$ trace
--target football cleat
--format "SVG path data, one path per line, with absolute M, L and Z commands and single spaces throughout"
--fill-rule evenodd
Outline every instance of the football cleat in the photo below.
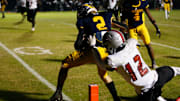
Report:
M 35 27 L 32 27 L 32 31 L 34 32 L 35 31 Z
M 48 100 L 51 101 L 63 101 L 63 98 L 61 93 L 57 91 L 53 94 L 53 96 Z

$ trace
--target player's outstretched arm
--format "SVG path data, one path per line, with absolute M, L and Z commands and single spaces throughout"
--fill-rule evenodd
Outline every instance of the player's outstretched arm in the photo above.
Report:
M 112 27 L 114 28 L 118 28 L 124 32 L 127 32 L 128 30 L 128 26 L 127 25 L 117 21 L 112 20 Z
M 145 8 L 144 10 L 149 19 L 156 29 L 156 35 L 160 38 L 161 37 L 161 33 L 160 30 L 157 25 L 155 20 L 152 16 L 149 10 L 149 8 Z
M 91 48 L 91 50 L 93 54 L 94 60 L 95 58 L 96 63 L 101 69 L 106 70 L 112 71 L 115 69 L 113 69 L 108 65 L 106 61 L 107 59 L 104 61 L 102 60 L 99 53 L 96 48 Z

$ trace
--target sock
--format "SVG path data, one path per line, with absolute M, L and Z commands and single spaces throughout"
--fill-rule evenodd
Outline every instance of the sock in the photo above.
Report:
M 170 67 L 174 70 L 174 76 L 180 75 L 180 67 L 175 67 L 174 66 Z
M 116 89 L 113 81 L 111 82 L 106 84 L 106 85 L 110 92 L 113 97 L 114 101 L 120 101 L 119 97 L 118 97 Z
M 168 14 L 166 9 L 165 12 L 165 18 L 168 19 Z
M 168 101 L 165 99 L 161 96 L 160 96 L 156 99 L 159 101 Z

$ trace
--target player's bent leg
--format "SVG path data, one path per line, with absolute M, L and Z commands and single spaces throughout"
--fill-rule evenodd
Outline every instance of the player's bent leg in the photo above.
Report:
M 180 67 L 176 67 L 172 66 L 171 67 L 174 71 L 174 76 L 180 75 Z
M 59 72 L 58 80 L 57 87 L 55 92 L 52 96 L 49 101 L 63 101 L 62 90 L 65 80 L 66 80 L 69 68 L 63 68 L 63 67 L 62 65 L 61 68 Z M 63 63 L 61 64 L 63 65 Z
M 151 46 L 151 44 L 147 44 L 149 45 L 145 45 L 148 51 L 148 53 L 150 57 L 152 64 L 152 68 L 156 68 L 157 67 L 156 64 L 154 56 L 154 52 Z
M 91 59 L 89 60 L 87 57 L 90 57 L 91 58 L 90 54 L 91 53 L 85 52 L 74 51 L 74 52 L 65 58 L 62 62 L 61 68 L 59 72 L 57 87 L 56 91 L 50 99 L 49 101 L 61 101 L 63 100 L 62 91 L 64 83 L 67 77 L 68 71 L 71 68 L 87 63 L 90 63 L 90 60 L 93 60 Z
M 111 78 L 108 74 L 106 70 L 104 69 L 102 68 L 104 67 L 99 67 L 98 65 L 98 73 L 101 79 L 103 80 L 107 87 L 113 97 L 114 101 L 120 101 L 120 98 L 118 97 L 116 89 L 114 84 Z M 95 47 L 96 52 L 100 57 L 103 61 L 108 55 L 108 53 L 107 53 L 105 48 L 101 47 L 97 47 L 96 49 Z M 99 64 L 97 63 L 96 63 L 97 65 Z
M 158 74 L 158 81 L 155 83 L 159 83 L 157 84 L 162 87 L 162 86 L 173 78 L 175 74 L 175 72 L 172 67 L 168 66 L 163 66 L 156 69 L 156 70 Z
M 138 31 L 140 34 L 141 39 L 142 39 L 144 44 L 145 44 L 146 47 L 151 60 L 152 66 L 152 68 L 156 68 L 156 66 L 154 54 L 153 48 L 151 46 L 151 42 L 149 33 L 146 26 L 144 25 L 146 24 L 142 24 L 142 25 L 138 27 Z
M 103 70 L 99 67 L 98 68 L 98 72 L 101 79 L 103 80 L 106 85 L 106 86 L 111 94 L 113 98 L 114 101 L 120 101 L 120 98 L 117 93 L 114 83 L 111 78 L 108 74 L 107 71 Z

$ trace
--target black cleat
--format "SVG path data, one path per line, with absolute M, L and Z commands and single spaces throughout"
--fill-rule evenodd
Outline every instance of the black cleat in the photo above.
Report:
M 57 90 L 49 100 L 50 101 L 63 101 L 63 99 L 62 94 L 58 91 Z

